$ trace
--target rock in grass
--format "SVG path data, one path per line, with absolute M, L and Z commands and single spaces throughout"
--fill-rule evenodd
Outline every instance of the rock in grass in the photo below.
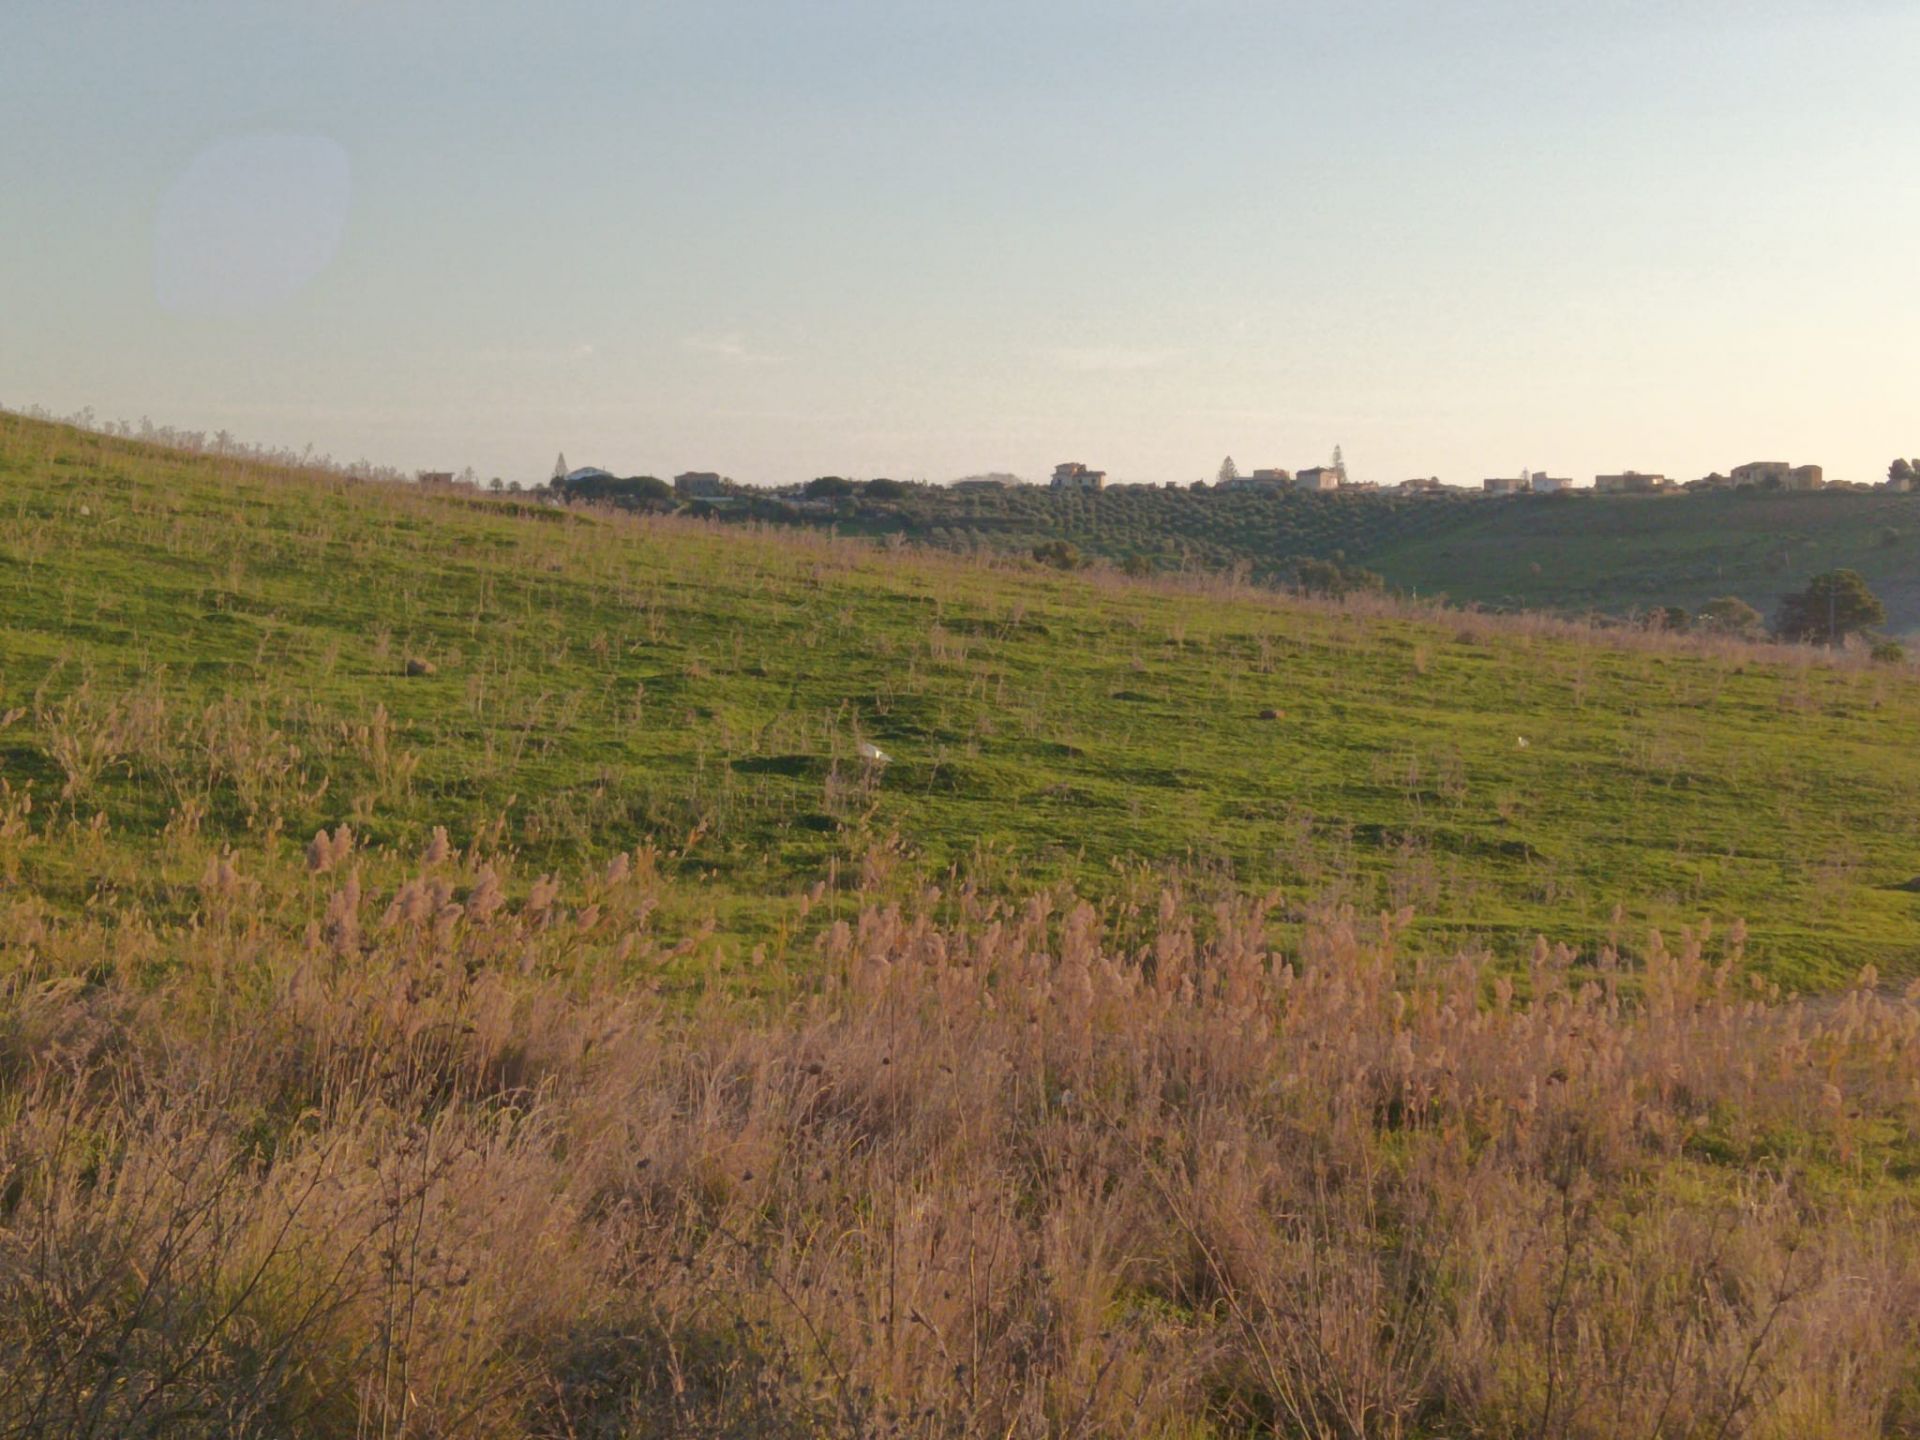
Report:
M 1258 719 L 1265 721 L 1275 721 L 1285 718 L 1285 712 L 1276 708 L 1266 708 L 1259 712 Z
M 410 676 L 431 676 L 437 673 L 437 666 L 431 661 L 421 657 L 409 657 L 405 664 L 405 675 Z

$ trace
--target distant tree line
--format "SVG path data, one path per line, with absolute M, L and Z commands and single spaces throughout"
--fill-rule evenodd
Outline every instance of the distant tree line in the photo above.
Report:
M 674 489 L 668 482 L 653 476 L 616 477 L 609 475 L 587 475 L 574 478 L 556 478 L 551 487 L 569 501 L 594 502 L 635 505 L 674 499 Z
M 1804 588 L 1781 598 L 1770 633 L 1782 641 L 1825 646 L 1844 644 L 1850 637 L 1870 635 L 1887 621 L 1884 605 L 1857 571 L 1843 568 L 1814 576 Z M 1757 640 L 1769 634 L 1762 612 L 1735 595 L 1712 599 L 1691 615 L 1681 606 L 1660 607 L 1648 615 L 1645 622 L 1657 628 L 1694 631 Z M 1903 659 L 1904 652 L 1897 642 L 1883 639 L 1873 647 L 1876 658 Z

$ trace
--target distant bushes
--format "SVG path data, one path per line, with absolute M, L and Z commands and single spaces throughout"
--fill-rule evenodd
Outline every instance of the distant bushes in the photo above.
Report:
M 610 475 L 589 475 L 557 482 L 556 488 L 562 497 L 570 501 L 636 505 L 673 500 L 675 492 L 668 482 L 652 476 L 615 477 Z
M 1723 596 L 1710 601 L 1700 609 L 1694 618 L 1696 628 L 1712 633 L 1741 638 L 1756 638 L 1764 633 L 1764 618 L 1759 610 L 1736 596 Z
M 1340 597 L 1358 593 L 1384 592 L 1385 578 L 1367 569 L 1342 563 L 1339 559 L 1323 560 L 1307 557 L 1296 557 L 1292 563 L 1292 578 L 1295 588 L 1307 594 Z

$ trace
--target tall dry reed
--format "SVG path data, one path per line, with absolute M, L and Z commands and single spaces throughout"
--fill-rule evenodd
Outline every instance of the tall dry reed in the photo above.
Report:
M 1782 1002 L 1744 978 L 1737 933 L 1652 943 L 1640 968 L 1541 946 L 1525 974 L 1401 957 L 1396 919 L 1323 912 L 1283 955 L 1259 905 L 1161 890 L 1119 915 L 1059 895 L 1013 909 L 968 893 L 928 897 L 925 914 L 874 905 L 826 930 L 814 980 L 777 1006 L 665 985 L 675 954 L 652 928 L 664 883 L 644 852 L 564 884 L 438 834 L 412 864 L 382 863 L 340 826 L 303 849 L 210 851 L 192 915 L 174 924 L 104 910 L 66 921 L 21 903 L 0 917 L 0 1434 L 27 1435 L 1661 1436 L 1846 1437 L 1913 1433 L 1920 1264 L 1910 1167 L 1920 1118 L 1920 1006 L 1870 983 L 1825 1003 Z

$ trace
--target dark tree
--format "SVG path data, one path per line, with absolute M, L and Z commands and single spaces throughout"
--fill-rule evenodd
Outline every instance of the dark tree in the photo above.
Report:
M 1081 563 L 1081 556 L 1077 547 L 1065 540 L 1055 540 L 1033 547 L 1032 556 L 1039 563 L 1063 570 L 1077 569 Z
M 1783 598 L 1774 628 L 1785 639 L 1830 646 L 1851 635 L 1879 626 L 1886 620 L 1882 602 L 1872 593 L 1862 576 L 1850 569 L 1841 569 L 1814 576 L 1805 589 Z
M 853 494 L 855 485 L 849 480 L 839 476 L 822 476 L 807 482 L 804 491 L 806 496 L 813 499 L 836 498 Z
M 863 487 L 864 493 L 868 498 L 883 499 L 898 499 L 906 496 L 908 487 L 903 483 L 897 480 L 882 477 L 868 480 Z
M 627 507 L 637 507 L 652 502 L 672 499 L 672 485 L 654 476 L 637 476 L 621 478 L 605 475 L 587 475 L 571 480 L 562 480 L 557 487 L 564 498 L 571 502 L 602 502 Z
M 1904 458 L 1895 458 L 1889 466 L 1889 479 L 1894 481 L 1913 480 L 1915 473 L 1915 469 L 1912 463 Z
M 615 493 L 641 500 L 671 500 L 675 493 L 670 483 L 655 476 L 633 476 L 615 482 L 616 489 Z
M 1334 559 L 1324 560 L 1311 557 L 1298 557 L 1292 562 L 1295 587 L 1305 593 L 1338 597 L 1360 592 L 1380 592 L 1385 590 L 1385 578 L 1375 572 L 1356 566 L 1346 566 L 1342 552 L 1336 551 Z

